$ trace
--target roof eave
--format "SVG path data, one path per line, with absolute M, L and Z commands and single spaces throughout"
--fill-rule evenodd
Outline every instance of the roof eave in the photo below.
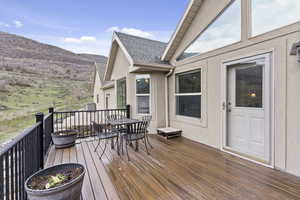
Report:
M 198 12 L 195 11 L 199 9 L 201 5 L 203 0 L 191 0 L 188 6 L 175 31 L 172 35 L 172 36 L 162 56 L 162 60 L 165 61 L 169 61 L 172 57 L 175 51 L 174 51 L 182 39 L 192 22 L 197 13 Z
M 165 64 L 151 63 L 135 63 L 130 69 L 129 73 L 145 72 L 156 71 L 167 72 L 174 68 L 174 66 Z

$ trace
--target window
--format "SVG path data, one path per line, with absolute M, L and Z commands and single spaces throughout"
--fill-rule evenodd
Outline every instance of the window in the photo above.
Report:
M 137 107 L 137 113 L 140 114 L 150 114 L 150 76 L 148 75 L 137 75 L 136 78 L 136 89 Z
M 126 108 L 126 79 L 119 79 L 121 80 L 117 80 L 117 108 L 121 109 Z
M 97 103 L 99 103 L 99 94 L 97 94 Z
M 287 25 L 300 21 L 300 0 L 252 0 L 252 35 L 256 35 L 264 33 L 281 27 Z
M 176 94 L 175 92 L 176 100 L 176 114 L 178 115 L 197 118 L 201 118 L 201 70 L 197 70 L 193 71 L 183 73 L 177 74 L 176 75 Z
M 184 52 L 177 60 L 181 60 L 185 58 L 206 52 L 213 50 L 232 44 L 241 40 L 241 0 L 235 0 L 212 24 L 202 33 L 200 35 Z

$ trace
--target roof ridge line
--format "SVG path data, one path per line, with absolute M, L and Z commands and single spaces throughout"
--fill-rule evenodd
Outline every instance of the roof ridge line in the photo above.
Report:
M 155 42 L 164 43 L 162 44 L 167 44 L 169 43 L 157 40 L 147 38 L 143 37 L 130 34 L 118 31 L 116 31 L 114 32 L 118 35 L 119 34 L 129 35 L 128 36 L 137 38 L 151 41 Z

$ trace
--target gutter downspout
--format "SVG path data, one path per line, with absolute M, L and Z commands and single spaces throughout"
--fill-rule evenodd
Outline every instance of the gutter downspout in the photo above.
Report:
M 165 95 L 166 93 L 165 98 L 165 107 L 166 123 L 165 121 L 166 128 L 169 127 L 169 93 L 168 95 L 169 89 L 168 78 L 173 74 L 174 70 L 175 69 L 171 69 L 165 76 Z

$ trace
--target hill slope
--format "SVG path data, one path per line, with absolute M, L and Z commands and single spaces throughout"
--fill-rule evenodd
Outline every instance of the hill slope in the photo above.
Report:
M 54 106 L 56 110 L 68 110 L 81 108 L 86 103 L 92 101 L 90 88 L 94 70 L 94 62 L 103 63 L 107 59 L 103 56 L 87 54 L 76 54 L 58 47 L 42 43 L 23 37 L 7 33 L 0 32 L 0 142 L 13 136 L 30 124 L 35 120 L 33 116 L 35 112 L 46 111 L 48 107 Z

